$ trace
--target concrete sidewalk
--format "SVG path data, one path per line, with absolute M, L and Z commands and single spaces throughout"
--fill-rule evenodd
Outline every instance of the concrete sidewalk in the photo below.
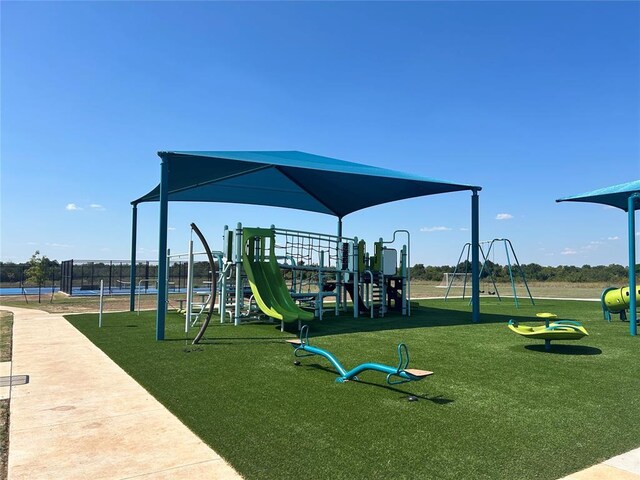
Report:
M 602 463 L 565 477 L 560 480 L 640 480 L 640 448 L 639 448 L 626 453 L 612 458 Z
M 12 375 L 29 375 L 29 384 L 11 386 L 9 468 L 8 477 L 12 480 L 30 479 L 165 479 L 182 478 L 235 479 L 242 478 L 219 455 L 206 445 L 163 406 L 61 316 L 30 309 L 2 307 L 14 313 Z

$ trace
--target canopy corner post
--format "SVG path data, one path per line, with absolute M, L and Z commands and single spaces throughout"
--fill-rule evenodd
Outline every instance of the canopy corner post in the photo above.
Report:
M 343 291 L 343 275 L 339 274 L 336 278 L 336 316 L 342 307 Z M 342 259 L 343 252 L 342 247 L 343 225 L 343 217 L 338 215 L 337 230 L 337 235 L 338 239 L 337 243 L 338 247 L 338 251 L 336 253 L 336 258 Z M 339 265 L 341 271 L 343 265 Z
M 478 189 L 472 189 L 472 213 L 471 223 L 472 251 L 472 323 L 480 323 L 480 294 L 479 261 L 479 198 Z
M 157 304 L 156 327 L 156 341 L 164 340 L 165 336 L 165 321 L 167 305 L 167 256 L 168 204 L 168 193 L 169 167 L 167 159 L 161 157 L 161 176 L 159 198 L 160 207 L 159 218 L 159 248 L 158 255 Z
M 136 275 L 137 233 L 137 204 L 134 203 L 132 209 L 132 224 L 131 247 L 130 282 L 130 302 L 129 311 L 132 312 L 135 310 L 135 287 Z
M 629 321 L 630 325 L 630 336 L 636 336 L 637 332 L 637 311 L 636 313 L 637 304 L 636 259 L 635 224 L 635 201 L 640 199 L 640 193 L 634 193 L 628 197 L 628 225 L 629 267 L 629 287 L 630 301 L 629 305 L 630 315 Z

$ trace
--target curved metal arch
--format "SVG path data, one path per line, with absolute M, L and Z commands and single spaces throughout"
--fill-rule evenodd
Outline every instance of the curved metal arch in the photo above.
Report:
M 205 250 L 209 262 L 212 275 L 211 290 L 210 299 L 208 307 L 208 312 L 206 318 L 201 327 L 192 344 L 198 344 L 201 340 L 208 326 L 213 313 L 216 298 L 217 286 L 217 274 L 216 267 L 211 250 L 204 236 L 195 223 L 191 223 L 191 227 L 200 240 Z

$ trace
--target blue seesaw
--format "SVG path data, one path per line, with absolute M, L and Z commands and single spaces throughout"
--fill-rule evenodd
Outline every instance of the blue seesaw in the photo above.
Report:
M 286 341 L 294 347 L 294 355 L 297 357 L 304 357 L 318 355 L 327 359 L 336 369 L 340 375 L 336 381 L 341 383 L 350 380 L 358 380 L 357 375 L 367 370 L 372 370 L 387 373 L 386 382 L 391 385 L 421 380 L 433 374 L 433 372 L 424 370 L 414 369 L 408 369 L 409 355 L 407 346 L 403 343 L 398 344 L 398 350 L 399 362 L 397 368 L 382 364 L 376 363 L 364 363 L 357 366 L 351 370 L 347 371 L 333 354 L 323 349 L 309 345 L 308 334 L 308 325 L 305 325 L 301 330 L 299 339 L 291 339 Z M 392 379 L 392 377 L 399 377 L 399 379 Z

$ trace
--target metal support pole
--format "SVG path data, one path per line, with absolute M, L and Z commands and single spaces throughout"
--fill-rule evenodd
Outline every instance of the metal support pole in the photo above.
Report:
M 336 316 L 338 313 L 338 311 L 341 305 L 343 283 L 342 262 L 342 257 L 343 253 L 342 246 L 342 232 L 343 228 L 342 221 L 342 217 L 338 217 L 337 230 L 337 235 L 338 237 L 336 245 L 337 251 L 337 263 L 336 267 L 337 272 L 336 279 Z
M 322 322 L 323 318 L 323 303 L 324 299 L 322 286 L 323 282 L 324 258 L 324 254 L 325 252 L 321 250 L 320 253 L 320 262 L 318 270 L 318 284 L 319 290 L 317 294 L 316 307 L 316 315 Z
M 384 242 L 382 237 L 379 237 L 380 251 L 380 257 L 378 260 L 380 267 L 380 274 L 379 278 L 381 294 L 380 317 L 384 317 L 386 313 L 387 309 L 388 294 L 386 286 L 386 281 L 384 273 Z
M 103 327 L 102 326 L 103 311 L 104 291 L 104 281 L 102 278 L 100 281 L 100 287 L 99 308 L 99 328 Z
M 402 285 L 402 294 L 401 298 L 402 316 L 409 314 L 408 307 L 409 301 L 407 291 L 409 285 L 408 276 L 409 269 L 407 267 L 407 247 L 406 245 L 402 247 L 401 254 L 401 276 L 403 284 Z
M 353 305 L 353 318 L 358 318 L 359 308 L 359 304 L 358 300 L 359 296 L 359 287 L 360 289 L 359 278 L 360 274 L 359 267 L 358 237 L 354 237 L 353 246 L 353 259 L 354 257 L 353 266 L 354 273 L 353 276 L 353 282 L 352 289 L 353 293 L 352 297 Z
M 228 293 L 227 292 L 227 266 L 230 261 L 232 248 L 230 248 L 228 244 L 230 232 L 227 225 L 224 226 L 223 241 L 223 256 L 226 260 L 226 262 L 222 263 L 222 268 L 219 269 L 220 297 L 218 301 L 219 303 L 220 323 L 225 323 L 226 305 Z
M 240 311 L 244 298 L 242 288 L 242 263 L 243 245 L 242 224 L 238 222 L 235 234 L 235 276 L 236 274 L 235 296 L 234 325 L 236 326 L 240 325 Z
M 168 219 L 168 193 L 169 167 L 166 161 L 162 158 L 161 167 L 161 175 L 159 200 L 160 204 L 158 264 L 158 281 L 157 304 L 156 329 L 156 340 L 164 340 L 165 336 L 166 298 L 166 265 Z
M 188 258 L 187 281 L 187 295 L 186 300 L 185 323 L 185 333 L 188 333 L 191 322 L 192 309 L 193 297 L 193 280 L 194 274 L 193 269 L 194 265 L 193 244 L 193 240 L 190 240 L 188 246 Z
M 628 197 L 628 232 L 629 254 L 629 287 L 630 301 L 629 305 L 630 315 L 629 319 L 630 325 L 630 332 L 631 336 L 635 336 L 637 332 L 637 315 L 636 311 L 637 305 L 636 297 L 637 293 L 636 272 L 635 231 L 635 201 L 640 199 L 640 195 L 636 193 Z
M 130 281 L 130 310 L 132 313 L 135 309 L 135 295 L 136 273 L 136 265 L 137 235 L 137 205 L 134 204 L 132 211 L 132 226 L 131 249 L 131 258 Z
M 480 295 L 479 260 L 479 199 L 478 190 L 473 190 L 472 197 L 472 219 L 471 223 L 472 229 L 472 282 L 472 320 L 475 324 L 480 322 Z
M 514 298 L 514 301 L 516 308 L 519 308 L 517 293 L 514 281 L 512 272 L 512 268 L 510 258 L 507 242 L 503 241 L 505 249 L 507 263 L 510 281 Z

